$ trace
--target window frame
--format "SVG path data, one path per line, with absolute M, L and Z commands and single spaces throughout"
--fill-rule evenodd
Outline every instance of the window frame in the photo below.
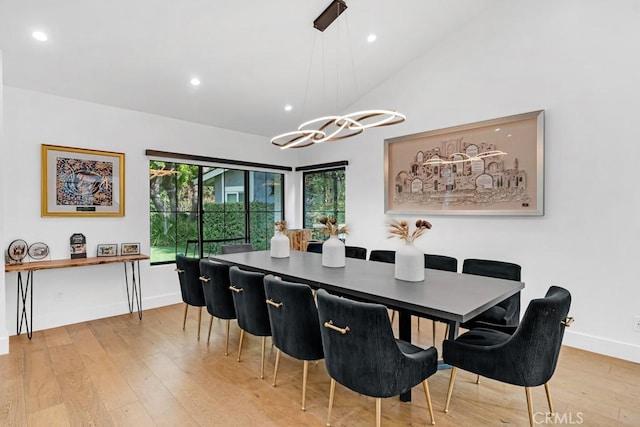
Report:
M 148 159 L 150 167 L 152 161 L 171 162 L 177 165 L 182 164 L 198 167 L 197 188 L 197 238 L 198 258 L 204 258 L 204 244 L 210 242 L 204 240 L 203 220 L 205 213 L 204 209 L 203 172 L 205 168 L 220 168 L 226 171 L 234 170 L 244 173 L 244 195 L 243 199 L 244 211 L 244 243 L 251 242 L 251 214 L 250 207 L 252 196 L 250 178 L 250 172 L 280 175 L 282 187 L 279 204 L 274 203 L 273 212 L 285 217 L 285 199 L 286 195 L 284 189 L 286 178 L 285 171 L 293 168 L 287 167 L 247 163 L 251 168 L 238 167 L 240 162 L 232 161 L 228 164 L 209 164 L 198 159 L 181 158 L 160 158 L 153 156 Z M 151 266 L 175 263 L 175 259 L 163 261 L 150 261 Z M 215 239 L 216 242 L 238 242 L 239 238 Z M 153 214 L 163 213 L 159 211 L 150 210 L 150 217 L 149 232 L 151 238 L 151 218 Z M 176 208 L 176 212 L 167 212 L 172 215 L 177 215 L 182 212 Z M 223 192 L 223 203 L 226 203 L 226 192 Z M 176 241 L 175 253 L 178 254 L 178 245 Z M 147 155 L 151 156 L 151 150 L 147 150 Z M 189 247 L 185 246 L 185 252 Z
M 344 195 L 344 211 L 334 211 L 337 212 L 341 212 L 344 216 L 346 222 L 346 180 L 347 172 L 346 165 L 340 165 L 342 166 L 324 168 L 309 170 L 298 168 L 298 170 L 303 170 L 302 183 L 302 220 L 303 228 L 306 228 L 307 211 L 308 212 L 306 204 L 307 196 L 306 177 L 309 175 L 314 174 L 331 172 L 342 171 L 344 175 L 345 186 Z M 313 224 L 310 225 L 313 227 Z M 335 190 L 335 184 L 334 187 Z

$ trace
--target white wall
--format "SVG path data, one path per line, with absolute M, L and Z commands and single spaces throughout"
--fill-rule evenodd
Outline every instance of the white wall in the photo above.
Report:
M 396 108 L 407 115 L 407 122 L 397 126 L 369 130 L 357 138 L 302 151 L 301 164 L 349 159 L 347 178 L 347 221 L 352 231 L 348 242 L 370 248 L 393 248 L 399 242 L 385 239 L 383 206 L 383 139 L 541 109 L 546 110 L 545 181 L 545 215 L 541 217 L 491 217 L 429 216 L 435 227 L 417 244 L 428 252 L 455 256 L 460 260 L 473 257 L 511 261 L 523 266 L 523 308 L 531 298 L 541 297 L 552 283 L 568 288 L 573 296 L 571 313 L 577 320 L 567 332 L 565 344 L 640 362 L 640 333 L 632 330 L 632 316 L 640 314 L 640 287 L 635 264 L 640 254 L 640 197 L 636 161 L 640 156 L 640 86 L 637 75 L 640 68 L 640 1 L 619 2 L 567 0 L 542 0 L 538 1 L 506 1 L 465 25 L 353 106 L 352 111 L 368 108 Z
M 95 256 L 96 244 L 104 243 L 140 242 L 144 253 L 149 253 L 149 190 L 148 159 L 144 154 L 145 148 L 280 165 L 293 165 L 296 154 L 274 148 L 266 138 L 130 111 L 4 86 L 5 119 L 4 140 L 2 151 L 2 171 L 7 179 L 2 200 L 6 206 L 2 217 L 5 227 L 1 245 L 5 249 L 13 239 L 20 238 L 30 243 L 42 241 L 49 245 L 52 259 L 69 258 L 69 237 L 74 233 L 84 233 L 87 239 L 88 255 Z M 123 152 L 126 156 L 126 215 L 121 218 L 57 218 L 40 216 L 40 144 L 49 144 Z M 121 264 L 35 272 L 33 321 L 35 330 L 123 313 L 127 311 L 123 268 Z M 149 262 L 142 262 L 141 269 L 144 309 L 181 301 L 174 265 L 149 267 Z M 6 287 L 1 298 L 11 302 L 1 304 L 2 319 L 6 319 L 13 335 L 15 322 L 16 273 L 6 275 Z M 286 194 L 295 194 L 297 186 L 291 177 L 285 176 Z M 288 196 L 287 205 L 295 203 Z
M 9 342 L 6 324 L 6 314 L 5 293 L 0 291 L 0 354 L 4 354 L 8 353 L 9 347 Z M 0 236 L 4 242 L 6 231 L 4 227 L 4 216 L 3 211 L 5 211 L 6 204 L 3 197 L 5 180 L 4 177 L 5 170 L 4 166 L 0 172 Z M 3 78 L 2 51 L 0 51 L 0 152 L 2 152 L 4 147 L 3 128 Z M 5 289 L 5 276 L 3 273 L 0 277 L 0 289 Z M 4 163 L 2 159 L 0 159 L 0 166 Z

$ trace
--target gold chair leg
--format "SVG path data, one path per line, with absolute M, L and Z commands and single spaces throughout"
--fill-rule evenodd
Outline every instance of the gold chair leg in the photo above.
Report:
M 547 399 L 550 412 L 550 414 L 553 414 L 554 412 L 552 404 L 551 396 L 549 387 L 548 383 L 545 383 L 544 385 Z
M 198 323 L 197 338 L 198 342 L 200 339 L 201 321 L 202 309 L 202 307 L 199 307 L 198 316 Z
M 423 387 L 426 399 L 428 405 L 428 409 L 432 425 L 435 425 L 435 421 L 432 406 L 428 384 L 426 378 L 423 382 Z
M 189 305 L 185 303 L 184 317 L 183 320 L 183 328 L 181 329 L 185 330 L 187 314 L 189 306 Z
M 305 360 L 304 359 L 303 368 L 303 379 L 302 400 L 302 411 L 306 411 L 305 403 L 306 397 L 306 393 L 307 381 L 308 373 L 309 361 Z
M 243 340 L 244 336 L 244 331 L 242 328 L 240 331 L 239 345 L 237 361 L 240 362 L 241 353 Z
M 276 383 L 278 370 L 281 352 L 280 349 L 277 349 L 276 354 L 275 366 L 274 371 L 274 376 L 272 386 L 275 387 L 276 387 Z
M 449 385 L 446 400 L 444 411 L 446 413 L 448 413 L 450 401 L 457 372 L 457 368 L 456 367 L 452 367 L 452 368 Z
M 263 336 L 262 339 L 261 358 L 261 365 L 260 378 L 263 379 L 264 379 L 264 365 L 265 353 L 266 337 Z
M 475 383 L 478 384 L 480 384 L 480 375 L 477 375 Z
M 213 316 L 211 315 L 208 331 L 208 336 L 207 343 L 211 342 L 210 341 L 210 337 L 212 328 Z
M 381 425 L 381 398 L 376 398 L 376 427 L 380 427 Z
M 435 348 L 436 344 L 436 321 L 434 320 L 432 320 L 432 344 Z
M 330 392 L 328 410 L 327 421 L 326 425 L 329 426 L 331 425 L 330 422 L 333 403 L 335 390 L 336 381 L 332 378 L 331 379 L 330 388 Z
M 530 427 L 534 427 L 534 418 L 532 404 L 532 400 L 531 396 L 530 387 L 525 387 L 525 391 L 526 395 L 528 410 L 529 417 Z
M 226 329 L 225 348 L 225 356 L 228 356 L 229 339 L 229 335 L 230 321 L 228 318 L 226 321 Z

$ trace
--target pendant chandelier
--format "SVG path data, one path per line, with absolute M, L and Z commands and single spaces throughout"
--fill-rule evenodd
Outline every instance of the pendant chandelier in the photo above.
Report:
M 282 149 L 307 147 L 319 143 L 337 141 L 361 134 L 364 130 L 375 127 L 394 125 L 404 122 L 407 118 L 402 114 L 393 110 L 378 109 L 360 111 L 343 115 L 331 115 L 310 120 L 303 123 L 295 130 L 274 136 L 270 141 L 274 145 Z M 348 7 L 343 0 L 334 0 L 314 21 L 314 28 L 322 32 Z M 307 79 L 307 88 L 309 81 Z

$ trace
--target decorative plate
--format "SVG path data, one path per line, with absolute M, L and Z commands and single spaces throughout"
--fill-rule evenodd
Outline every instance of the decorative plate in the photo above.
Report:
M 37 242 L 30 245 L 28 249 L 28 254 L 30 258 L 36 260 L 40 260 L 46 258 L 49 254 L 49 248 L 47 244 L 41 242 Z
M 21 239 L 17 239 L 10 243 L 8 250 L 8 255 L 11 260 L 19 262 L 23 260 L 27 255 L 28 250 L 28 246 L 27 242 Z

